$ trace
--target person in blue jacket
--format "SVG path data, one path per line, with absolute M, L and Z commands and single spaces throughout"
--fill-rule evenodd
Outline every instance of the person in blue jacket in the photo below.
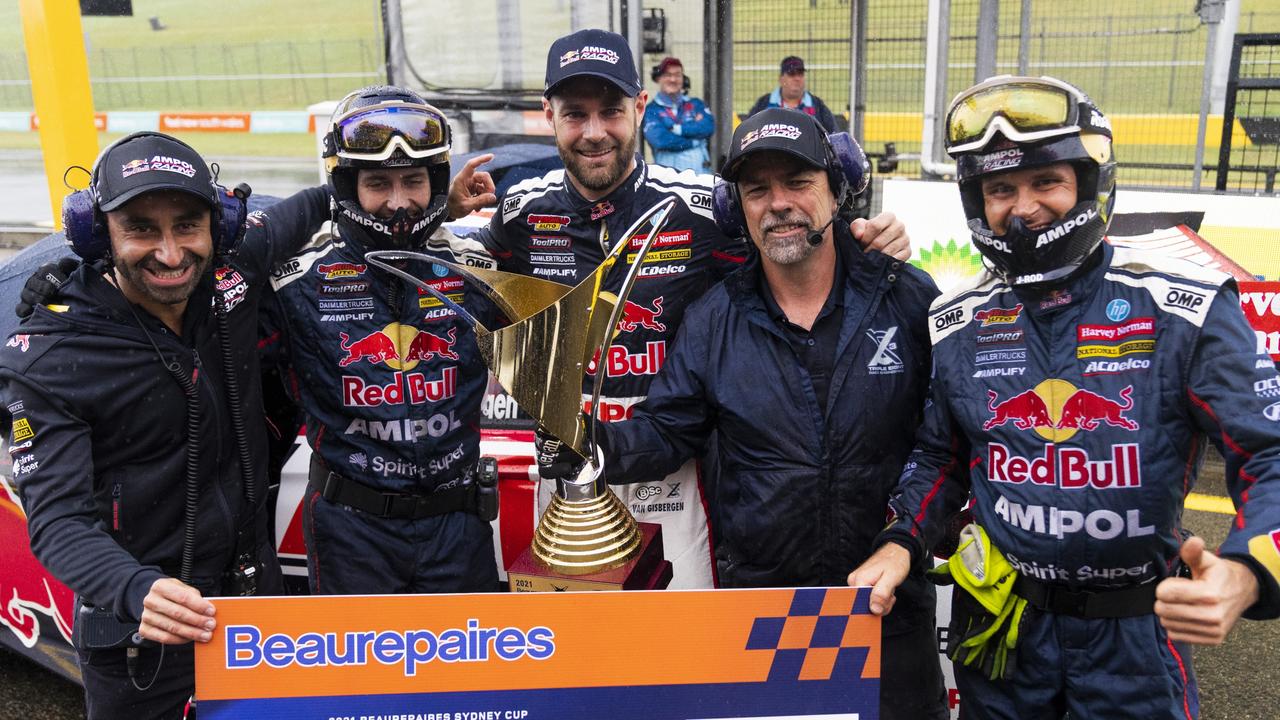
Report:
M 659 475 L 702 453 L 714 433 L 720 474 L 709 495 L 720 584 L 726 587 L 828 586 L 842 584 L 848 570 L 867 558 L 883 522 L 891 487 L 910 449 L 928 382 L 929 360 L 927 307 L 938 291 L 925 272 L 877 252 L 862 253 L 845 219 L 869 174 L 865 156 L 844 133 L 829 139 L 815 119 L 783 109 L 768 109 L 746 120 L 735 132 L 714 203 L 716 218 L 728 236 L 749 235 L 755 249 L 744 266 L 689 307 L 664 367 L 630 420 L 602 425 L 606 476 L 611 485 Z M 885 624 L 881 693 L 881 718 L 945 718 L 947 713 L 935 639 L 934 592 L 918 562 L 904 586 L 901 612 Z
M 969 718 L 1195 718 L 1200 704 L 1187 643 L 1220 644 L 1240 617 L 1260 619 L 1280 616 L 1280 441 L 1280 377 L 1270 357 L 1258 352 L 1231 277 L 1181 260 L 1102 242 L 1115 200 L 1115 169 L 1110 122 L 1081 90 L 1056 79 L 1000 76 L 957 95 L 947 116 L 947 150 L 956 159 L 963 210 L 988 269 L 934 302 L 929 323 L 936 364 L 924 421 L 892 502 L 894 517 L 873 557 L 849 576 L 851 585 L 875 585 L 869 604 L 874 613 L 896 613 L 894 588 L 940 538 L 954 509 L 972 498 L 974 548 L 966 554 L 990 581 L 975 582 L 951 563 L 959 588 L 954 592 L 950 638 L 974 648 L 994 636 L 1017 662 L 955 664 L 961 714 Z M 1182 527 L 1183 506 L 1210 442 L 1224 455 L 1226 485 L 1238 512 L 1216 554 Z
M 715 128 L 715 120 L 701 99 L 686 95 L 686 79 L 681 61 L 674 57 L 666 57 L 653 69 L 652 78 L 659 84 L 659 89 L 645 109 L 643 121 L 643 131 L 645 139 L 653 149 L 654 162 L 680 170 L 708 172 L 710 165 L 707 143 Z

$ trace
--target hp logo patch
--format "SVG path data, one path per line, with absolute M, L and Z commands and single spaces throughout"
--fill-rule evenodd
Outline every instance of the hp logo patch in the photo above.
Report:
M 1131 307 L 1129 302 L 1125 300 L 1116 298 L 1110 301 L 1106 307 L 1106 314 L 1109 319 L 1114 322 L 1120 322 L 1124 320 L 1129 316 Z
M 432 263 L 431 268 L 432 272 L 438 277 L 443 277 L 447 275 L 449 271 L 446 267 L 437 263 Z

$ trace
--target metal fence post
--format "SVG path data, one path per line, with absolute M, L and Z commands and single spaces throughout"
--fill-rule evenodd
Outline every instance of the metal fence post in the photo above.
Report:
M 998 42 L 999 0 L 980 0 L 977 27 L 975 54 L 975 72 L 974 83 L 978 83 L 996 74 L 996 62 Z
M 1018 74 L 1024 76 L 1028 75 L 1030 49 L 1029 49 L 1031 29 L 1031 0 L 1021 0 L 1018 64 Z
M 1193 172 L 1192 187 L 1193 191 L 1199 191 L 1201 187 L 1205 148 L 1205 140 L 1212 88 L 1217 33 L 1215 26 L 1222 21 L 1224 13 L 1224 0 L 1199 0 L 1196 8 L 1204 24 L 1208 26 L 1208 35 L 1206 43 L 1204 71 L 1202 77 L 1202 86 L 1197 133 L 1196 150 Z
M 851 30 L 850 83 L 850 133 L 857 142 L 865 146 L 864 116 L 866 111 L 867 46 L 866 42 L 867 0 L 851 0 L 853 4 L 850 13 Z

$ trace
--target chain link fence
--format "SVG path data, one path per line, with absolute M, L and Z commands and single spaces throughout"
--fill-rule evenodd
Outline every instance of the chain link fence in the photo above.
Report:
M 298 109 L 325 98 L 340 97 L 352 88 L 372 83 L 383 77 L 381 38 L 354 40 L 282 41 L 160 47 L 142 45 L 126 48 L 104 48 L 88 53 L 94 108 L 99 111 L 156 109 L 179 110 Z M 20 51 L 0 52 L 0 110 L 29 110 L 33 105 L 25 55 Z
M 1192 183 L 1198 119 L 1209 27 L 1201 23 L 1191 3 L 1180 0 L 1148 0 L 1121 4 L 1107 0 L 1082 0 L 1072 3 L 1005 0 L 998 5 L 994 43 L 995 73 L 1050 75 L 1072 82 L 1088 92 L 1114 121 L 1122 184 L 1149 187 L 1190 187 Z M 806 59 L 808 87 L 838 115 L 850 111 L 851 3 L 840 0 L 737 0 L 733 10 L 733 108 L 740 114 L 749 109 L 757 96 L 777 86 L 779 59 L 792 53 Z M 925 91 L 928 0 L 868 0 L 866 27 L 864 144 L 870 155 L 886 155 L 899 161 L 884 163 L 882 170 L 909 176 L 918 175 Z M 979 0 L 952 0 L 948 3 L 944 102 L 977 80 Z M 1265 3 L 1246 3 L 1239 16 L 1239 32 L 1280 31 L 1280 11 Z M 1215 158 L 1222 125 L 1220 110 L 1209 117 L 1205 158 Z

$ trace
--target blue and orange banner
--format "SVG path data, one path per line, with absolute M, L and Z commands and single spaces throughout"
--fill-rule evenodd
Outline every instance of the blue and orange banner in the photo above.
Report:
M 196 693 L 202 720 L 243 717 L 447 720 L 534 720 L 538 718 L 637 720 L 676 718 L 878 718 L 881 621 L 867 610 L 869 588 L 806 588 L 802 589 L 402 596 L 227 598 L 216 600 L 218 628 L 212 641 L 196 647 Z

